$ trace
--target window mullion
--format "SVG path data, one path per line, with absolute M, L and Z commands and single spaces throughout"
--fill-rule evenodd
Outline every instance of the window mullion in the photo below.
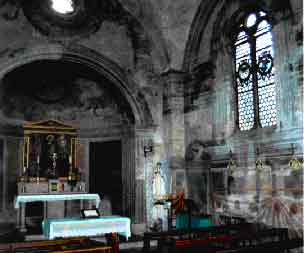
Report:
M 252 71 L 253 89 L 253 100 L 254 106 L 253 104 L 254 112 L 254 117 L 255 119 L 254 124 L 254 128 L 260 127 L 259 110 L 259 105 L 258 86 L 258 82 L 257 67 L 258 69 L 256 58 L 256 41 L 254 37 L 251 37 L 251 49 L 252 67 Z

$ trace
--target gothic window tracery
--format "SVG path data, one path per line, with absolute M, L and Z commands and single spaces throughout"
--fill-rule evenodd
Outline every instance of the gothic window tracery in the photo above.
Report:
M 247 16 L 239 27 L 239 31 L 234 44 L 235 52 L 236 84 L 238 104 L 238 123 L 241 131 L 250 130 L 256 126 L 265 127 L 275 126 L 277 122 L 276 99 L 276 95 L 274 75 L 275 70 L 273 64 L 273 60 L 274 54 L 271 27 L 265 12 L 260 11 L 251 13 Z

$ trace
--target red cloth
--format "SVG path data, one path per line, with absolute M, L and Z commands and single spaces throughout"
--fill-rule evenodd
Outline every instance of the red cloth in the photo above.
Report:
M 201 239 L 182 240 L 176 240 L 176 246 L 188 246 L 196 244 L 202 244 L 210 242 L 228 241 L 231 241 L 233 237 L 224 235 L 222 236 L 214 236 Z

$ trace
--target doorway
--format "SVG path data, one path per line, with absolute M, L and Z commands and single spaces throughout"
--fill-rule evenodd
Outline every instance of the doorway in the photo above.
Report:
M 106 142 L 90 142 L 90 192 L 99 194 L 102 199 L 106 195 L 110 199 L 112 206 L 112 214 L 123 215 L 122 204 L 122 152 L 121 141 L 108 141 Z

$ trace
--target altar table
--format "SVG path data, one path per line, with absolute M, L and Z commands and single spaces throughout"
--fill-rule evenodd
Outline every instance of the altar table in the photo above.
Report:
M 43 233 L 46 238 L 51 240 L 55 238 L 80 237 L 81 236 L 96 236 L 113 233 L 117 233 L 127 238 L 128 239 L 131 235 L 130 225 L 131 223 L 130 219 L 126 217 L 116 216 L 102 216 L 98 218 L 90 218 L 86 219 L 82 218 L 75 218 L 53 219 L 45 219 L 42 224 L 43 229 Z
M 45 202 L 52 201 L 71 200 L 94 200 L 96 204 L 96 207 L 98 207 L 100 203 L 100 198 L 98 194 L 94 194 L 82 193 L 80 194 L 45 194 L 41 195 L 39 194 L 29 195 L 23 194 L 25 195 L 19 195 L 16 197 L 15 204 L 15 208 L 18 209 L 20 205 L 20 203 L 34 202 L 43 201 L 41 202 L 47 201 Z
M 95 202 L 95 207 L 96 205 L 97 209 L 100 203 L 100 198 L 98 194 L 80 193 L 74 193 L 70 194 L 26 194 L 18 195 L 15 199 L 15 209 L 18 209 L 17 218 L 17 225 L 20 229 L 21 232 L 26 232 L 25 221 L 25 205 L 26 203 L 35 202 L 43 202 L 44 204 L 44 219 L 48 218 L 47 217 L 46 210 L 46 203 L 49 202 L 58 201 L 79 200 L 83 201 L 84 200 L 91 200 Z M 90 205 L 88 206 L 91 206 L 91 202 Z M 82 207 L 82 202 L 81 205 Z

